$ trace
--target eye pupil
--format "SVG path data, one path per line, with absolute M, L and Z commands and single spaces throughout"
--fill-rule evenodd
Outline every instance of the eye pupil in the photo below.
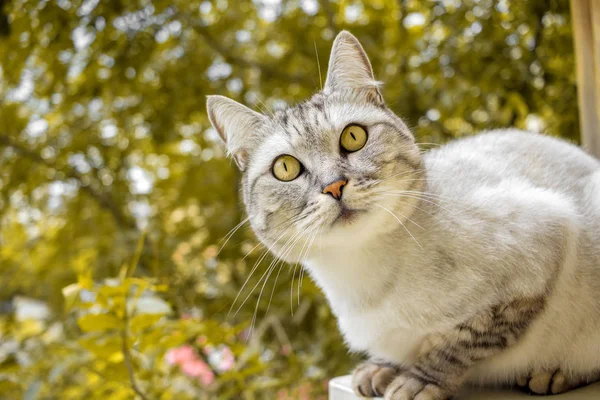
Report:
M 350 134 L 354 141 L 355 140 L 356 142 L 356 137 L 355 136 L 351 131 Z
M 287 165 L 284 161 L 283 165 L 286 172 L 288 171 Z

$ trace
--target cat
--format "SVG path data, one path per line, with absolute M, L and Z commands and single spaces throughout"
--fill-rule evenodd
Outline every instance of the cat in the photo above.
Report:
M 555 394 L 600 379 L 600 162 L 577 147 L 549 136 L 512 129 L 489 131 L 422 153 L 407 125 L 386 106 L 366 53 L 355 36 L 344 30 L 334 40 L 324 89 L 298 105 L 265 116 L 221 95 L 207 97 L 208 116 L 242 173 L 242 197 L 254 232 L 271 253 L 291 263 L 301 262 L 326 296 L 350 350 L 365 353 L 371 358 L 354 370 L 353 388 L 360 396 L 383 396 L 387 400 L 440 400 L 454 397 L 464 383 L 517 385 L 534 394 Z

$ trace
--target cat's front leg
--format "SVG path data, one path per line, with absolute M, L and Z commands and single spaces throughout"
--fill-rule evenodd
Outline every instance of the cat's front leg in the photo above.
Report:
M 538 297 L 522 298 L 492 307 L 488 310 L 458 325 L 449 332 L 429 335 L 419 352 L 416 362 L 409 368 L 402 372 L 386 387 L 385 400 L 444 400 L 452 398 L 459 390 L 469 369 L 476 363 L 500 352 L 518 341 L 532 321 L 544 307 L 544 296 Z

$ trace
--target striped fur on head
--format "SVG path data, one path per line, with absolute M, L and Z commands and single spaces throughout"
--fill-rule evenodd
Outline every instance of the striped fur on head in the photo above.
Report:
M 268 115 L 259 114 L 232 100 L 219 96 L 209 96 L 207 106 L 211 122 L 226 143 L 229 152 L 243 172 L 243 197 L 253 229 L 266 245 L 289 261 L 297 261 L 305 241 L 300 239 L 283 254 L 283 245 L 296 235 L 305 236 L 320 228 L 320 241 L 336 243 L 347 240 L 359 232 L 367 232 L 384 228 L 383 220 L 390 214 L 372 204 L 383 190 L 403 190 L 418 182 L 421 168 L 421 158 L 412 134 L 403 121 L 385 106 L 367 56 L 357 39 L 346 31 L 336 37 L 333 45 L 325 88 L 307 100 L 287 109 L 278 110 Z M 304 171 L 297 179 L 289 182 L 278 181 L 273 175 L 272 168 L 275 159 L 282 154 L 290 154 L 302 163 Z M 350 154 L 340 149 L 340 136 L 344 128 L 351 124 L 358 124 L 368 131 L 368 143 L 359 151 Z M 343 190 L 343 203 L 323 194 L 323 188 L 338 179 L 346 179 L 347 183 Z M 351 223 L 340 223 L 340 217 L 347 209 L 354 213 Z M 409 176 L 413 181 L 390 180 L 394 176 Z M 390 206 L 390 197 L 378 199 L 383 207 Z

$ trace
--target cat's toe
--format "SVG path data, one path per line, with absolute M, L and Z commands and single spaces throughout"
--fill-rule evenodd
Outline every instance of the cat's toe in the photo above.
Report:
M 561 370 L 558 370 L 553 376 L 552 381 L 550 387 L 550 392 L 553 394 L 557 394 L 565 392 L 572 388 L 573 386 L 569 380 Z
M 370 397 L 375 396 L 371 387 L 371 377 L 373 373 L 378 367 L 374 364 L 367 363 L 363 363 L 357 366 L 353 372 L 352 379 L 352 386 L 355 393 L 361 396 L 366 397 Z
M 529 379 L 529 375 L 522 375 L 517 378 L 516 381 L 517 386 L 523 389 L 525 389 L 527 386 Z
M 553 371 L 545 371 L 533 374 L 529 380 L 528 385 L 529 390 L 534 393 L 540 395 L 549 394 L 552 383 Z
M 519 387 L 531 393 L 539 395 L 549 395 L 562 393 L 594 381 L 593 377 L 589 378 L 584 378 L 576 376 L 569 376 L 559 369 L 551 370 L 534 372 L 527 376 L 524 376 L 517 378 L 516 382 Z
M 398 373 L 398 369 L 388 366 L 366 362 L 358 366 L 353 373 L 352 384 L 354 391 L 361 396 L 366 397 L 371 397 L 382 396 L 385 392 L 386 388 Z
M 398 374 L 398 370 L 394 368 L 387 367 L 383 367 L 372 377 L 372 386 L 374 393 L 378 396 L 383 396 L 386 390 L 389 385 Z
M 425 382 L 416 377 L 407 375 L 400 375 L 391 382 L 386 391 L 384 399 L 387 400 L 447 400 L 452 396 L 446 391 L 437 385 L 427 382 Z

